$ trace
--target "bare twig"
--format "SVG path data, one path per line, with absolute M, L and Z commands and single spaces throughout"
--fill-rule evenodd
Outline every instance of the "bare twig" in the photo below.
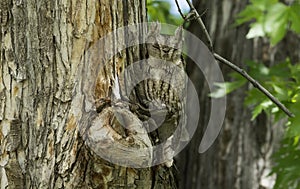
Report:
M 294 114 L 291 112 L 277 99 L 266 89 L 254 79 L 244 70 L 240 68 L 234 64 L 217 54 L 215 53 L 214 52 L 214 57 L 220 62 L 225 64 L 240 74 L 250 82 L 254 87 L 258 89 L 264 94 L 274 103 L 283 111 L 290 117 L 294 117 Z
M 195 8 L 192 3 L 188 0 L 186 0 L 191 9 L 191 13 L 195 15 L 195 19 L 196 19 L 205 35 L 206 41 L 207 41 L 209 50 L 213 53 L 214 56 L 219 62 L 224 64 L 228 66 L 232 69 L 237 72 L 249 81 L 252 85 L 263 93 L 284 112 L 290 117 L 294 117 L 294 114 L 288 110 L 285 106 L 266 89 L 257 81 L 250 76 L 246 71 L 240 68 L 234 64 L 216 53 L 213 52 L 213 47 L 211 38 L 200 16 Z M 181 15 L 185 20 L 186 18 L 187 17 L 183 15 L 178 4 L 177 0 L 175 0 L 179 11 Z
M 206 42 L 207 40 L 209 50 L 213 52 L 213 47 L 211 38 L 202 20 L 200 15 L 199 15 L 197 11 L 193 5 L 189 0 L 186 0 L 186 1 L 188 4 L 191 10 L 191 13 L 196 15 L 195 16 L 196 20 L 200 26 L 202 31 L 204 32 L 206 40 L 205 38 Z
M 178 0 L 175 0 L 176 5 L 178 9 L 178 11 L 183 19 L 185 19 L 185 15 L 183 14 L 179 5 Z

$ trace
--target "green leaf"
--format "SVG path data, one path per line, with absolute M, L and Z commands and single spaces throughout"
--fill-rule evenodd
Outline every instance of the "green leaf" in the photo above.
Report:
M 259 20 L 263 13 L 260 9 L 255 6 L 251 5 L 248 5 L 246 8 L 237 15 L 237 20 L 236 18 L 235 25 L 237 26 L 249 21 L 254 20 L 252 19 L 256 19 Z
M 263 94 L 257 89 L 253 89 L 249 91 L 248 90 L 247 95 L 244 102 L 246 104 L 244 105 L 250 106 L 255 105 L 265 100 L 267 100 L 267 97 Z
M 290 9 L 290 13 L 289 17 L 291 22 L 291 30 L 299 34 L 300 32 L 300 4 L 295 3 L 295 4 L 292 5 Z
M 251 27 L 249 31 L 246 36 L 247 39 L 249 39 L 257 37 L 261 37 L 265 36 L 265 31 L 264 33 L 263 25 L 260 23 L 257 22 L 250 25 L 250 27 Z
M 293 78 L 299 85 L 300 81 L 300 64 L 297 64 L 293 65 L 289 64 L 288 67 L 289 65 L 289 69 L 291 73 L 291 78 Z
M 209 96 L 214 98 L 218 98 L 222 97 L 231 92 L 239 88 L 244 85 L 247 81 L 247 80 L 243 78 L 243 79 L 236 81 L 232 82 L 216 83 L 214 84 L 219 88 L 213 92 L 209 94 Z
M 299 100 L 291 106 L 290 107 L 291 111 L 295 114 L 295 117 L 291 118 L 289 118 L 288 130 L 287 131 L 287 136 L 290 137 L 300 136 L 300 102 Z
M 270 73 L 268 73 L 272 76 L 280 77 L 281 78 L 285 78 L 291 75 L 291 71 L 290 66 L 291 64 L 289 60 L 287 60 L 283 62 L 275 65 L 270 68 Z
M 269 9 L 267 8 L 272 5 L 277 3 L 279 1 L 277 0 L 250 0 L 251 3 L 260 8 L 263 10 Z
M 266 67 L 263 63 L 259 63 L 251 61 L 247 61 L 246 64 L 248 65 L 250 69 L 249 74 L 256 77 L 255 78 L 255 79 L 260 81 L 264 81 L 267 75 L 267 78 L 270 74 L 270 68 Z
M 263 108 L 263 106 L 259 104 L 259 105 L 256 106 L 252 112 L 252 116 L 251 119 L 252 121 L 262 112 Z
M 276 94 L 274 95 L 281 101 L 288 101 L 290 98 L 288 93 L 289 91 L 280 86 L 275 83 L 271 83 L 272 86 Z
M 269 106 L 270 107 L 273 103 L 269 100 L 267 100 L 257 105 L 252 112 L 252 116 L 251 120 L 254 120 L 263 110 L 267 110 Z
M 285 35 L 287 30 L 289 14 L 289 8 L 285 5 L 282 3 L 277 3 L 270 7 L 269 7 L 265 20 L 264 26 L 265 32 L 269 35 L 271 40 L 271 44 L 274 45 L 281 41 Z

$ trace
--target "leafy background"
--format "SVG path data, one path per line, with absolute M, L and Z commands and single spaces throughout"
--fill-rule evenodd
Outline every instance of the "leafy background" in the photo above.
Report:
M 178 25 L 176 26 L 183 24 L 183 20 L 178 12 L 175 4 L 175 0 L 171 1 L 161 0 L 147 0 L 147 5 L 148 19 L 151 21 L 158 21 L 164 23 L 172 24 L 173 25 Z M 187 5 L 179 1 L 181 6 L 181 7 L 185 13 L 188 11 Z
M 273 156 L 275 163 L 271 174 L 277 174 L 276 181 L 274 188 L 300 188 L 300 144 L 299 140 L 300 136 L 300 66 L 299 62 L 293 62 L 286 56 L 286 60 L 271 67 L 266 67 L 263 63 L 251 61 L 247 62 L 251 74 L 276 97 L 294 113 L 296 117 L 290 118 L 286 121 L 285 135 L 280 148 Z M 284 4 L 276 0 L 251 0 L 249 5 L 241 12 L 237 15 L 236 26 L 250 22 L 250 28 L 246 37 L 249 39 L 257 37 L 264 37 L 268 39 L 272 46 L 276 46 L 287 34 L 288 30 L 300 35 L 300 0 L 294 1 L 290 4 Z M 254 89 L 247 91 L 247 97 L 245 100 L 245 106 L 253 106 L 252 119 L 253 119 L 264 110 L 269 116 L 274 116 L 276 121 L 282 119 L 286 116 L 271 102 Z M 242 80 L 237 78 L 236 82 Z

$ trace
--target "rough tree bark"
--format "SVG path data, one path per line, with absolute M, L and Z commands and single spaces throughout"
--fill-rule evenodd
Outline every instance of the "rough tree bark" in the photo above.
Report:
M 89 0 L 76 1 L 72 0 L 61 1 L 55 0 L 47 1 L 23 0 L 1 0 L 0 5 L 0 21 L 1 27 L 0 40 L 0 150 L 1 188 L 168 188 L 175 187 L 171 169 L 158 166 L 151 168 L 138 169 L 119 166 L 108 162 L 102 159 L 85 145 L 77 122 L 79 118 L 75 116 L 71 110 L 82 109 L 72 102 L 75 82 L 78 78 L 78 69 L 84 63 L 82 59 L 87 49 L 108 33 L 117 28 L 130 24 L 146 21 L 146 5 L 145 0 L 112 1 L 106 0 L 97 1 Z M 117 76 L 123 67 L 136 60 L 143 58 L 143 48 L 135 47 L 122 52 L 117 57 L 108 63 L 106 68 L 100 75 L 98 79 L 95 94 L 99 99 L 107 97 Z M 124 34 L 113 40 L 122 43 L 126 42 Z M 92 82 L 96 82 L 97 77 L 87 76 Z M 136 28 L 136 30 L 143 30 L 143 28 Z M 99 57 L 100 64 L 103 57 Z
M 202 135 L 210 115 L 210 102 L 207 96 L 209 91 L 203 77 L 199 73 L 196 68 L 188 63 L 188 68 L 190 76 L 196 82 L 198 86 L 201 109 L 201 117 L 198 130 L 188 148 L 179 155 L 179 169 L 181 173 L 181 177 L 180 188 L 193 188 L 197 189 L 202 188 L 225 189 L 240 188 L 244 189 L 249 188 L 272 188 L 272 183 L 275 177 L 266 177 L 270 171 L 271 155 L 274 150 L 274 146 L 278 146 L 278 141 L 282 135 L 283 124 L 276 124 L 264 115 L 260 115 L 255 121 L 250 121 L 251 115 L 250 110 L 244 107 L 243 102 L 245 95 L 245 88 L 240 89 L 229 95 L 226 116 L 221 133 L 220 134 L 212 147 L 205 153 L 196 155 L 200 141 Z M 299 49 L 299 42 L 294 41 L 299 38 L 292 35 L 288 36 L 279 46 L 279 48 L 271 48 L 263 39 L 249 40 L 245 38 L 247 31 L 247 26 L 233 27 L 234 20 L 234 16 L 245 7 L 247 1 L 236 1 L 226 0 L 222 1 L 214 0 L 209 1 L 203 0 L 193 1 L 199 13 L 205 12 L 203 18 L 211 36 L 214 44 L 214 51 L 235 63 L 241 67 L 245 68 L 245 60 L 259 60 L 263 62 L 267 65 L 271 65 L 289 55 L 294 60 L 299 60 L 299 52 L 291 49 Z M 189 30 L 193 33 L 197 34 L 200 38 L 203 36 L 197 23 L 191 23 Z M 227 74 L 232 71 L 227 67 L 221 65 L 226 81 L 230 80 Z M 197 54 L 197 48 L 194 47 L 190 50 Z M 252 87 L 250 84 L 246 87 Z

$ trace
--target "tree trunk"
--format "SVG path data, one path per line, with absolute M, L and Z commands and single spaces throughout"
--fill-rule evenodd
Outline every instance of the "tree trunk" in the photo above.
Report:
M 104 56 L 105 50 L 115 50 L 115 44 L 122 45 L 131 41 L 125 35 L 119 35 L 104 46 L 97 46 L 98 40 L 110 32 L 120 27 L 140 22 L 146 22 L 146 13 L 145 0 L 113 1 L 106 0 L 96 1 L 81 1 L 69 0 L 65 1 L 1 0 L 0 5 L 0 22 L 1 26 L 0 39 L 0 67 L 0 142 L 1 188 L 175 188 L 176 186 L 171 168 L 163 166 L 156 166 L 152 168 L 133 168 L 116 165 L 99 157 L 93 148 L 91 137 L 100 137 L 90 132 L 94 123 L 102 124 L 112 118 L 107 107 L 114 83 L 119 82 L 120 74 L 126 65 L 143 58 L 145 52 L 143 47 L 137 46 L 120 52 L 109 61 Z M 101 70 L 97 69 L 89 75 L 84 70 L 89 63 L 87 60 L 94 61 L 91 66 L 104 65 Z M 91 47 L 100 47 L 97 57 L 85 57 Z M 94 114 L 87 114 L 87 108 L 93 100 L 99 102 L 99 107 L 94 105 L 88 108 L 95 109 Z M 136 28 L 142 35 L 145 28 Z M 136 36 L 133 40 L 139 43 L 141 39 Z M 95 90 L 86 87 L 95 86 Z M 147 140 L 143 134 L 143 141 Z M 123 141 L 126 146 L 128 141 Z M 87 92 L 83 90 L 92 90 Z
M 193 65 L 188 63 L 188 71 L 191 78 L 197 82 L 199 96 L 201 107 L 201 116 L 199 124 L 199 128 L 190 144 L 179 156 L 179 169 L 181 173 L 181 177 L 180 188 L 199 189 L 199 188 L 224 189 L 240 188 L 244 189 L 261 188 L 271 188 L 274 183 L 274 176 L 269 176 L 271 165 L 271 156 L 281 137 L 283 128 L 282 122 L 276 124 L 264 114 L 260 115 L 255 121 L 250 121 L 251 117 L 250 110 L 243 105 L 246 89 L 252 87 L 251 84 L 238 90 L 227 96 L 227 109 L 222 131 L 215 142 L 207 152 L 195 155 L 198 150 L 199 143 L 209 119 L 210 113 L 210 102 L 207 96 L 210 92 L 204 79 Z M 247 3 L 247 1 L 233 1 L 229 0 L 221 1 L 213 0 L 209 1 L 203 0 L 193 1 L 199 13 L 205 12 L 203 19 L 213 40 L 215 52 L 230 60 L 242 68 L 246 68 L 245 60 L 259 60 L 268 65 L 275 63 L 288 55 L 281 56 L 283 51 L 278 48 L 270 48 L 269 44 L 262 39 L 249 40 L 245 38 L 246 34 L 248 30 L 247 26 L 233 27 L 235 15 L 241 11 Z M 200 38 L 203 37 L 198 24 L 192 22 L 189 29 L 192 33 L 197 34 Z M 221 65 L 224 74 L 225 80 L 230 81 L 228 74 L 233 71 L 227 67 Z M 290 47 L 290 36 L 279 46 Z M 197 54 L 197 48 L 193 47 L 190 51 Z M 295 46 L 291 48 L 297 49 L 297 43 L 293 43 Z M 299 60 L 299 56 L 295 59 Z M 295 55 L 291 54 L 295 58 Z

